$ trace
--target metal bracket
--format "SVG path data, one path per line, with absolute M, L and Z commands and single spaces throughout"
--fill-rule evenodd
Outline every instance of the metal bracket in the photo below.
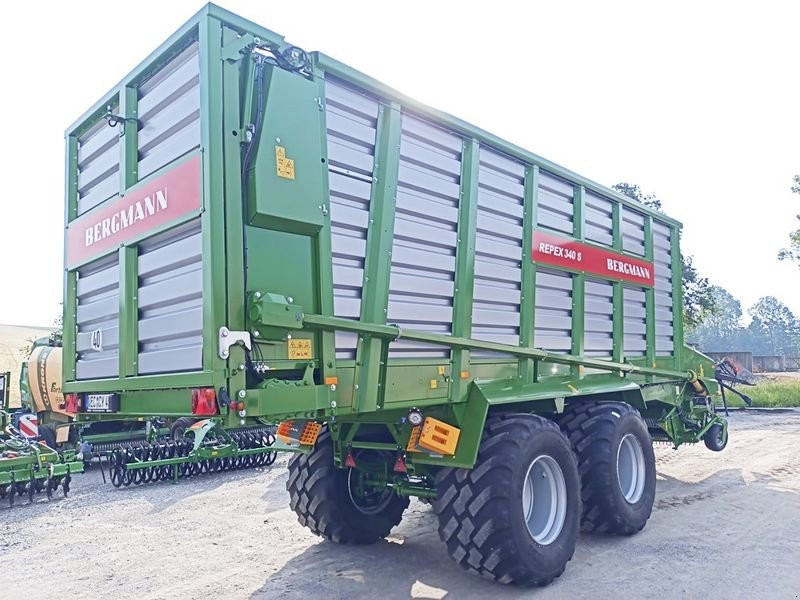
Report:
M 228 359 L 230 352 L 230 347 L 241 342 L 248 351 L 252 349 L 250 333 L 245 331 L 232 331 L 223 326 L 219 328 L 218 337 L 218 354 L 221 359 Z

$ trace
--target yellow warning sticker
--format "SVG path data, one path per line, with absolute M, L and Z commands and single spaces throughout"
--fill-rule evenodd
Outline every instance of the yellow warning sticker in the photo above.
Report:
M 438 387 L 438 381 L 435 379 L 431 379 L 430 382 L 430 389 L 437 389 Z
M 313 352 L 312 341 L 311 339 L 290 339 L 288 343 L 288 358 L 291 360 L 308 360 L 312 359 Z
M 276 169 L 278 177 L 295 180 L 295 173 L 294 160 L 287 158 L 285 148 L 281 146 L 275 146 L 276 162 Z

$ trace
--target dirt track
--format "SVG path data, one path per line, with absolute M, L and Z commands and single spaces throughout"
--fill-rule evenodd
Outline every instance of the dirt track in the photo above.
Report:
M 463 572 L 450 561 L 436 533 L 436 517 L 427 506 L 413 502 L 404 520 L 388 541 L 369 547 L 343 547 L 323 542 L 301 527 L 287 508 L 284 461 L 267 470 L 208 475 L 176 485 L 160 484 L 122 490 L 103 484 L 97 468 L 75 480 L 70 498 L 0 509 L 0 596 L 5 598 L 76 597 L 101 598 L 305 598 L 317 597 L 358 599 L 443 598 L 561 598 L 800 598 L 800 412 L 764 415 L 752 413 L 733 415 L 730 446 L 721 454 L 713 454 L 700 445 L 674 450 L 657 446 L 658 485 L 654 514 L 644 531 L 629 539 L 582 535 L 575 555 L 564 575 L 548 588 L 528 590 L 495 585 Z

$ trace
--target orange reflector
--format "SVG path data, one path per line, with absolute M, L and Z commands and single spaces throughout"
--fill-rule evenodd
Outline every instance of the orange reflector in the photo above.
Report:
M 344 465 L 349 468 L 354 468 L 356 467 L 356 463 L 351 450 L 348 450 L 348 453 L 346 457 Z
M 461 371 L 460 374 L 461 379 L 467 379 L 471 376 L 470 375 L 469 371 Z
M 276 435 L 278 439 L 287 444 L 291 444 L 295 438 L 292 434 L 297 432 L 294 426 L 294 421 L 288 420 L 280 423 L 276 431 Z
M 325 385 L 337 385 L 338 383 L 338 378 L 337 376 L 334 376 L 330 377 L 326 377 L 324 381 Z
M 422 426 L 422 431 L 419 438 L 418 445 L 422 448 L 443 455 L 454 455 L 460 434 L 460 429 L 428 416 Z
M 409 441 L 406 448 L 406 452 L 420 452 L 420 450 L 417 446 L 422 429 L 422 425 L 413 427 L 411 433 Z
M 297 420 L 288 420 L 281 423 L 278 427 L 276 434 L 277 438 L 287 445 L 304 445 L 313 446 L 315 443 L 322 429 L 322 425 L 314 421 L 299 419 Z
M 322 425 L 313 421 L 307 421 L 299 440 L 301 445 L 308 445 L 313 446 L 315 443 L 322 429 Z

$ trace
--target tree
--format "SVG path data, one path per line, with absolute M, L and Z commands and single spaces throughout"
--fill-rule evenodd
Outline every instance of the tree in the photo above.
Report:
M 790 233 L 789 236 L 790 243 L 788 248 L 781 249 L 778 254 L 778 260 L 788 260 L 797 262 L 800 266 L 800 227 Z M 800 175 L 794 175 L 794 183 L 791 190 L 794 193 L 800 194 Z M 798 220 L 800 220 L 800 214 L 796 215 Z
M 787 306 L 772 296 L 767 296 L 759 299 L 749 311 L 752 319 L 747 332 L 751 336 L 753 353 L 787 356 L 796 356 L 799 350 L 798 346 L 800 341 L 800 323 L 797 318 Z
M 715 304 L 716 310 L 710 313 L 687 337 L 691 343 L 708 352 L 724 352 L 739 349 L 749 349 L 749 343 L 744 338 L 744 329 L 741 322 L 743 314 L 741 303 L 726 290 L 718 286 L 711 286 L 711 291 Z
M 692 257 L 682 254 L 683 319 L 686 329 L 690 331 L 697 327 L 708 315 L 713 314 L 716 310 L 712 287 L 707 278 L 701 276 L 693 264 Z M 612 186 L 613 189 L 647 206 L 657 210 L 661 210 L 662 204 L 658 198 L 651 194 L 644 194 L 638 185 L 625 182 L 621 182 Z

